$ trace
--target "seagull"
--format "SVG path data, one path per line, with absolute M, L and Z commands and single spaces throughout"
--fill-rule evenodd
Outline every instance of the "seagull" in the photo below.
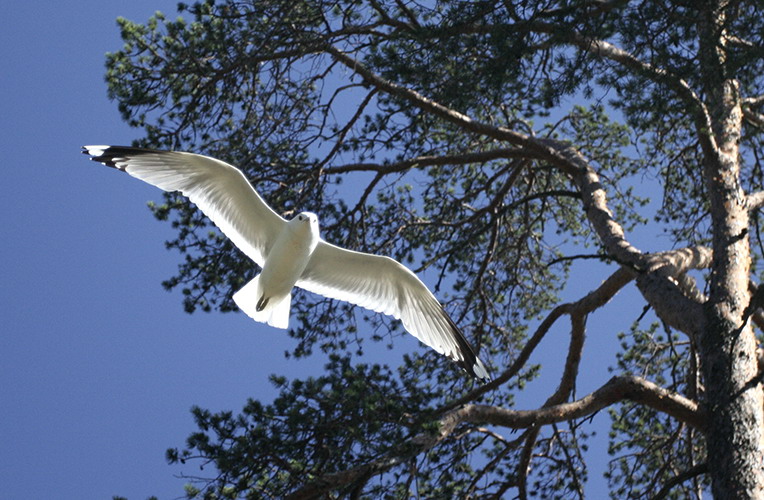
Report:
M 488 371 L 454 322 L 423 282 L 410 270 L 392 258 L 344 249 L 327 242 L 320 237 L 318 219 L 313 212 L 301 212 L 290 220 L 284 219 L 268 206 L 239 169 L 218 159 L 188 152 L 165 151 L 123 146 L 94 145 L 82 147 L 82 153 L 90 155 L 92 160 L 117 169 L 168 192 L 179 191 L 198 207 L 241 251 L 259 265 L 263 271 L 232 296 L 238 307 L 254 320 L 282 329 L 288 329 L 292 290 L 294 286 L 337 300 L 345 301 L 401 320 L 405 329 L 429 347 L 453 360 L 470 375 L 485 382 L 490 381 Z

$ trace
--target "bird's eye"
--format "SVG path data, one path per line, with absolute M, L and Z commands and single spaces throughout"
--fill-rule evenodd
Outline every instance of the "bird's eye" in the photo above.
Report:
M 303 216 L 301 214 L 300 216 L 299 214 L 298 218 L 301 222 L 303 220 Z

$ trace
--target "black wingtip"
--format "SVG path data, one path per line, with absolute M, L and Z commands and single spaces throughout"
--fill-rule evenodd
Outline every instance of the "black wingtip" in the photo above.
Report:
M 485 366 L 479 358 L 475 357 L 475 361 L 470 368 L 469 372 L 473 377 L 486 384 L 492 381 L 492 379 Z
M 82 153 L 91 156 L 90 160 L 97 162 L 110 167 L 120 169 L 114 161 L 115 157 L 113 149 L 120 149 L 120 146 L 96 145 L 89 145 L 87 146 L 82 146 Z
M 82 146 L 82 153 L 91 156 L 91 160 L 119 170 L 124 170 L 124 165 L 118 160 L 123 160 L 129 157 L 133 157 L 145 154 L 153 154 L 160 153 L 160 151 L 149 149 L 126 146 L 98 145 Z
M 471 376 L 483 383 L 487 383 L 492 380 L 486 367 L 477 356 L 469 343 L 464 336 L 460 329 L 443 308 L 442 311 L 452 330 L 460 352 L 462 359 L 455 360 L 459 366 Z
M 472 356 L 465 356 L 466 359 L 457 361 L 458 366 L 471 377 L 482 384 L 486 384 L 492 381 L 492 379 L 487 369 L 480 359 L 473 354 Z

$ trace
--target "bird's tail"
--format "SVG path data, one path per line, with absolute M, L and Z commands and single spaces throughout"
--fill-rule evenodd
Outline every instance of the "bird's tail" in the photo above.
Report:
M 237 306 L 249 316 L 253 319 L 259 322 L 263 322 L 277 328 L 288 329 L 291 301 L 291 292 L 284 297 L 278 298 L 264 298 L 259 281 L 261 275 L 258 275 L 237 292 L 232 297 Z M 262 305 L 258 311 L 258 304 Z

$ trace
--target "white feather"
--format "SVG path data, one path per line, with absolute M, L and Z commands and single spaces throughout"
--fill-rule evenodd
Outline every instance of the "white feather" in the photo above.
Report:
M 391 258 L 343 249 L 319 239 L 317 218 L 306 211 L 289 223 L 270 208 L 253 188 L 240 170 L 222 161 L 192 153 L 159 151 L 117 146 L 84 146 L 85 152 L 94 160 L 116 168 L 166 191 L 180 191 L 201 209 L 237 247 L 265 270 L 233 296 L 237 305 L 254 319 L 287 329 L 292 286 L 296 286 L 333 299 L 345 301 L 400 319 L 405 329 L 434 350 L 455 360 L 474 376 L 488 381 L 488 372 L 459 330 L 430 291 L 410 270 Z M 258 279 L 267 274 L 267 283 Z M 272 296 L 274 301 L 262 300 Z

